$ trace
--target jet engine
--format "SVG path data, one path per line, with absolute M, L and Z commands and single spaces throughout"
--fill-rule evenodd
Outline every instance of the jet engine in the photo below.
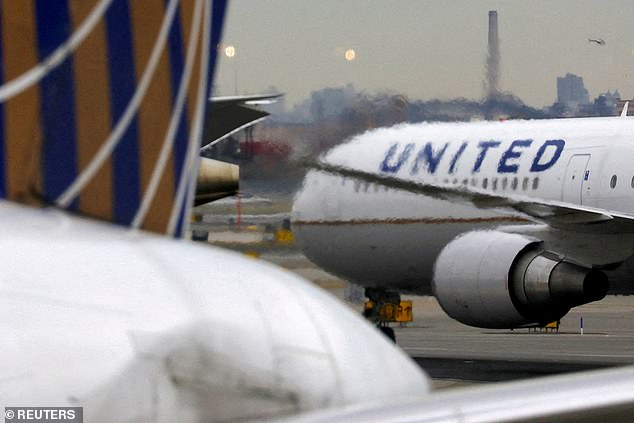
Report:
M 573 307 L 604 298 L 608 289 L 608 279 L 603 272 L 568 262 L 549 251 L 544 251 L 540 240 L 526 236 L 496 231 L 474 231 L 458 237 L 445 246 L 436 262 L 432 287 L 437 300 L 448 315 L 467 325 L 486 328 L 512 328 L 543 325 L 560 319 Z

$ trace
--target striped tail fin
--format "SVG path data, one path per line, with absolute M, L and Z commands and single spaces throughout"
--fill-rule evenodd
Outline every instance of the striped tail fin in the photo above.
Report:
M 202 126 L 227 0 L 0 0 L 0 197 L 33 205 L 53 205 L 81 214 L 127 226 L 178 236 L 185 230 L 193 198 Z

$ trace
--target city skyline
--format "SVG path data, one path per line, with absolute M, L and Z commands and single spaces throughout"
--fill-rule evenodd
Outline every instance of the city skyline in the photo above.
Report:
M 220 56 L 215 94 L 225 95 L 266 92 L 272 87 L 286 94 L 286 104 L 291 106 L 309 97 L 311 92 L 327 87 L 337 87 L 353 84 L 357 90 L 371 94 L 384 92 L 402 94 L 413 100 L 461 98 L 478 99 L 484 96 L 488 22 L 488 11 L 498 11 L 500 46 L 500 91 L 513 93 L 530 106 L 541 107 L 552 104 L 557 96 L 556 79 L 569 73 L 582 77 L 592 98 L 607 90 L 618 90 L 624 98 L 632 98 L 634 71 L 634 37 L 628 30 L 634 14 L 628 2 L 617 0 L 601 2 L 563 0 L 556 2 L 543 1 L 523 2 L 496 0 L 443 2 L 438 0 L 417 2 L 389 0 L 373 1 L 349 0 L 341 3 L 332 1 L 302 3 L 288 0 L 265 1 L 243 0 L 230 3 L 222 45 L 235 47 L 235 57 Z M 590 42 L 588 38 L 603 38 L 606 42 L 605 46 Z

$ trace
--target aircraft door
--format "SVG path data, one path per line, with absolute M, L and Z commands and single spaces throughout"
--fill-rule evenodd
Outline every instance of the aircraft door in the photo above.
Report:
M 590 154 L 580 154 L 578 155 L 573 155 L 570 160 L 567 167 L 563 183 L 562 197 L 562 201 L 582 205 L 582 196 L 584 184 L 586 177 L 587 166 L 590 159 Z

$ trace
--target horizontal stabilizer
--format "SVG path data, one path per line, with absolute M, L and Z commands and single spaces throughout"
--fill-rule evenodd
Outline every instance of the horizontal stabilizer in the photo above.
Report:
M 205 123 L 202 141 L 202 147 L 208 147 L 232 135 L 241 130 L 256 124 L 270 114 L 253 106 L 274 103 L 283 94 L 270 94 L 268 95 L 252 95 L 220 97 L 214 97 L 210 99 L 210 105 L 211 113 L 207 115 Z

